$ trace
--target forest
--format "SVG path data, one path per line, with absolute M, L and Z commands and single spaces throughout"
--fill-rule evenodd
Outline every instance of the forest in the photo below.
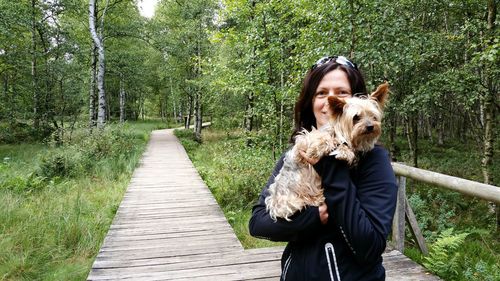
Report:
M 390 151 L 393 161 L 496 186 L 500 185 L 499 143 L 498 138 L 500 69 L 497 0 L 438 1 L 428 0 L 381 1 L 347 0 L 314 1 L 310 0 L 160 0 L 151 18 L 140 15 L 141 0 L 0 0 L 0 280 L 81 280 L 85 278 L 108 228 L 132 173 L 153 129 L 194 126 L 193 130 L 177 131 L 178 135 L 200 174 L 212 191 L 245 247 L 260 247 L 268 244 L 250 237 L 246 228 L 251 208 L 271 172 L 276 159 L 288 148 L 293 126 L 293 109 L 305 74 L 321 56 L 344 55 L 356 63 L 365 77 L 370 92 L 385 80 L 390 83 L 390 98 L 384 113 L 382 144 Z M 408 197 L 434 254 L 426 258 L 410 246 L 406 254 L 446 280 L 499 280 L 500 242 L 498 228 L 498 209 L 486 202 L 411 181 Z M 202 128 L 202 122 L 212 122 L 211 128 Z M 408 245 L 416 245 L 408 235 Z

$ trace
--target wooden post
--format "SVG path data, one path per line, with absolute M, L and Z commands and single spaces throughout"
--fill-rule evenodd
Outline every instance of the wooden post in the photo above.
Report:
M 424 255 L 428 255 L 428 250 L 426 245 L 425 240 L 422 234 L 419 226 L 415 216 L 407 199 L 405 197 L 405 208 L 406 218 L 410 226 L 410 229 L 412 233 L 415 240 L 416 240 L 421 251 Z
M 401 176 L 397 177 L 398 186 L 398 190 L 397 203 L 395 212 L 393 220 L 392 233 L 392 240 L 394 248 L 402 253 L 403 253 L 404 249 L 405 231 L 405 213 L 406 191 L 406 178 Z

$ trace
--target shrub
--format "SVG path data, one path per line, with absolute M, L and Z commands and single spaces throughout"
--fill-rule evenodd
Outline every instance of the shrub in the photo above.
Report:
M 39 176 L 51 179 L 55 177 L 71 177 L 76 175 L 78 171 L 78 154 L 75 155 L 71 149 L 66 150 L 50 152 L 41 159 L 39 171 L 37 173 Z
M 52 134 L 53 128 L 43 124 L 40 124 L 39 130 L 35 130 L 32 125 L 24 122 L 15 121 L 11 123 L 0 123 L 0 143 L 4 143 L 13 144 L 17 143 L 21 140 L 24 142 L 32 142 L 46 139 L 48 137 Z

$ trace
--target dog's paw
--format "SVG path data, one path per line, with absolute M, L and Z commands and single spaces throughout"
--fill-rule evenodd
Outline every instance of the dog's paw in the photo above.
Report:
M 333 154 L 336 156 L 336 159 L 345 161 L 349 164 L 353 163 L 355 158 L 355 153 L 345 145 L 341 145 L 334 151 L 337 153 Z

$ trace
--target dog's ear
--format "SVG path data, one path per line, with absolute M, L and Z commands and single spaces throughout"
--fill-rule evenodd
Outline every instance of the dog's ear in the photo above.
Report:
M 334 117 L 336 117 L 342 114 L 343 113 L 343 109 L 346 103 L 347 102 L 343 99 L 336 96 L 329 96 L 328 98 L 328 102 L 330 107 L 332 110 Z
M 380 108 L 384 108 L 384 106 L 387 100 L 389 91 L 389 86 L 388 82 L 384 82 L 384 83 L 378 86 L 376 90 L 372 93 L 371 93 L 370 97 L 375 100 L 379 104 Z

